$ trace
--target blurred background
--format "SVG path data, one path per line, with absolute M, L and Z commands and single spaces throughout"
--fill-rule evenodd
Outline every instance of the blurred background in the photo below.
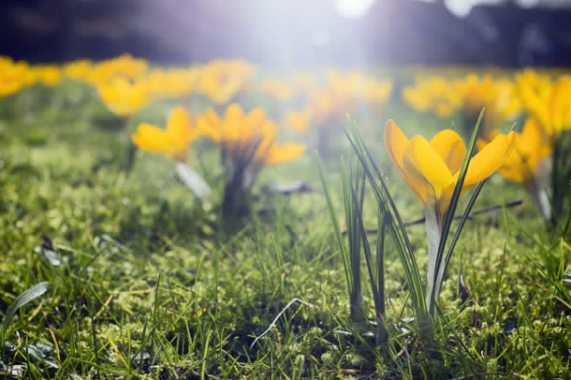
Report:
M 571 66 L 571 0 L 243 0 L 237 1 L 215 0 L 3 0 L 0 4 L 0 54 L 35 62 L 58 62 L 81 58 L 102 59 L 126 53 L 164 63 L 204 62 L 214 58 L 242 58 L 271 67 L 361 66 L 385 64 L 434 65 L 467 64 L 513 67 L 530 66 Z

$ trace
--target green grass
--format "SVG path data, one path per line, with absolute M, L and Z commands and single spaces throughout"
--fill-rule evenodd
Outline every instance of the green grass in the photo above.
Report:
M 550 234 L 522 189 L 495 176 L 485 187 L 475 208 L 523 198 L 521 207 L 480 216 L 468 222 L 454 254 L 441 298 L 442 321 L 436 332 L 437 352 L 426 350 L 402 320 L 413 314 L 397 252 L 386 250 L 386 304 L 391 349 L 387 356 L 369 338 L 351 332 L 347 288 L 341 255 L 334 237 L 316 163 L 311 154 L 294 163 L 263 172 L 256 187 L 255 217 L 231 237 L 219 229 L 217 204 L 199 204 L 175 177 L 171 161 L 140 153 L 130 174 L 121 172 L 118 160 L 124 147 L 118 132 L 112 128 L 114 120 L 86 90 L 67 83 L 56 89 L 33 88 L 0 103 L 0 303 L 2 314 L 17 296 L 34 284 L 47 280 L 49 292 L 23 307 L 6 333 L 2 360 L 6 372 L 23 365 L 27 378 L 194 378 L 441 378 L 571 378 L 571 288 L 561 280 L 570 269 L 570 244 Z M 383 119 L 393 116 L 405 130 L 428 135 L 450 123 L 415 113 L 394 101 L 385 110 L 382 120 L 361 121 L 368 142 L 390 177 L 390 185 L 404 219 L 413 220 L 421 215 L 422 207 L 388 164 L 381 146 Z M 274 181 L 285 182 L 298 179 L 308 182 L 318 191 L 289 197 L 268 194 L 263 188 Z M 199 145 L 188 163 L 201 168 L 211 181 L 222 176 L 218 156 Z M 342 221 L 342 190 L 340 165 L 333 161 L 323 163 L 333 200 Z M 427 262 L 423 226 L 409 227 L 422 272 Z M 473 297 L 473 305 L 461 305 L 457 289 L 457 274 L 462 260 L 464 277 Z M 161 123 L 167 106 L 159 103 L 135 118 Z M 364 213 L 365 225 L 376 227 L 375 201 L 367 196 Z M 307 303 L 294 303 L 267 334 L 251 346 L 294 297 Z M 44 257 L 49 240 L 61 261 L 57 266 Z M 362 284 L 370 320 L 374 318 L 373 300 L 368 287 Z M 45 347 L 45 355 L 35 355 L 32 347 Z M 348 147 L 341 132 L 340 145 Z

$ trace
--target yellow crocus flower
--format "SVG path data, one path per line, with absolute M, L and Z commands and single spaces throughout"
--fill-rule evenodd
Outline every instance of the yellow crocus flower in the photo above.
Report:
M 544 169 L 542 163 L 551 156 L 553 149 L 543 134 L 542 130 L 538 123 L 533 119 L 529 119 L 520 133 L 516 133 L 514 137 L 514 147 L 499 170 L 500 175 L 513 182 L 528 185 L 532 185 L 537 177 L 543 176 L 540 172 Z M 487 141 L 479 140 L 478 147 L 484 147 Z
M 450 201 L 455 187 L 458 181 L 459 173 L 466 154 L 466 147 L 460 135 L 452 130 L 442 130 L 429 141 L 418 135 L 410 139 L 402 132 L 394 121 L 389 120 L 384 130 L 384 139 L 385 147 L 393 163 L 409 186 L 426 206 L 434 210 L 437 220 L 441 222 L 450 205 Z M 463 184 L 462 193 L 490 176 L 499 169 L 510 151 L 514 136 L 513 132 L 507 135 L 499 133 L 490 143 L 485 145 L 475 156 L 470 159 L 469 167 Z
M 120 117 L 127 117 L 131 116 L 149 104 L 152 99 L 147 82 L 144 81 L 132 82 L 123 77 L 116 77 L 108 81 L 97 84 L 97 89 L 101 99 L 110 111 Z
M 291 143 L 282 145 L 276 143 L 278 129 L 276 123 L 266 117 L 266 113 L 259 107 L 246 114 L 238 104 L 232 104 L 227 109 L 222 119 L 213 111 L 206 112 L 199 120 L 199 129 L 214 142 L 222 146 L 224 155 L 230 159 L 236 165 L 250 162 L 256 167 L 283 163 L 297 158 L 303 154 L 305 149 L 303 145 Z
M 521 98 L 525 108 L 532 118 L 537 120 L 545 133 L 552 142 L 556 141 L 560 133 L 564 130 L 571 129 L 571 77 L 567 76 L 561 77 L 552 85 L 547 82 L 533 82 L 528 78 L 534 78 L 529 75 L 518 77 L 519 90 Z
M 197 129 L 193 127 L 190 114 L 182 107 L 175 107 L 170 113 L 165 130 L 154 125 L 146 123 L 141 123 L 138 127 L 137 131 L 131 137 L 132 142 L 141 150 L 158 154 L 171 158 L 177 161 L 184 162 L 187 157 L 189 149 L 193 142 L 199 138 L 200 134 Z
M 385 147 L 391 159 L 407 183 L 425 205 L 425 227 L 428 243 L 427 287 L 426 300 L 427 309 L 433 312 L 438 299 L 446 265 L 443 261 L 437 262 L 439 248 L 443 233 L 445 216 L 449 209 L 452 196 L 459 179 L 460 173 L 467 150 L 462 138 L 454 130 L 442 130 L 429 141 L 418 135 L 409 139 L 399 128 L 394 121 L 390 120 L 385 127 L 384 136 Z M 513 143 L 514 135 L 511 131 L 509 135 L 499 134 L 488 144 L 484 145 L 480 151 L 470 159 L 468 169 L 462 185 L 462 193 L 490 176 L 499 169 L 509 153 Z
M 16 62 L 7 57 L 0 57 L 0 97 L 6 97 L 17 93 L 34 82 L 31 74 L 32 71 L 28 64 L 24 62 Z

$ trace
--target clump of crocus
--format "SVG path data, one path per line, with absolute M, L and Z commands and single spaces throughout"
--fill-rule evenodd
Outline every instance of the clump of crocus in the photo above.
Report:
M 432 112 L 443 119 L 449 117 L 461 106 L 461 98 L 458 93 L 454 90 L 452 82 L 443 77 L 435 76 L 418 79 L 414 84 L 404 88 L 402 94 L 402 99 L 407 105 L 415 110 L 422 112 Z
M 203 135 L 192 122 L 191 115 L 182 107 L 175 107 L 170 113 L 165 130 L 154 125 L 146 123 L 142 123 L 138 126 L 137 130 L 131 137 L 132 142 L 141 150 L 161 155 L 173 159 L 176 163 L 176 167 L 177 173 L 181 179 L 193 193 L 202 199 L 210 194 L 210 190 L 208 186 L 200 176 L 186 165 L 189 150 L 193 143 Z
M 450 117 L 455 113 L 460 112 L 464 120 L 463 126 L 466 131 L 470 130 L 474 124 L 482 108 L 487 108 L 484 120 L 484 129 L 489 130 L 497 128 L 507 121 L 514 120 L 518 115 L 521 108 L 514 83 L 506 78 L 495 78 L 489 75 L 481 76 L 474 74 L 469 74 L 464 77 L 453 79 L 438 76 L 419 79 L 415 84 L 404 89 L 402 95 L 404 101 L 413 109 L 424 112 L 431 112 L 442 118 Z
M 486 109 L 483 128 L 485 132 L 500 127 L 507 121 L 513 121 L 518 115 L 521 109 L 521 105 L 516 93 L 516 88 L 513 82 L 506 78 L 495 78 L 489 75 L 481 76 L 470 74 L 464 78 L 456 82 L 455 86 L 462 99 L 461 104 L 463 115 L 465 120 L 464 125 L 464 130 L 470 130 L 477 119 L 482 108 Z
M 560 78 L 552 85 L 545 83 L 535 90 L 527 86 L 524 79 L 519 79 L 519 86 L 521 99 L 527 114 L 538 122 L 548 140 L 555 142 L 563 131 L 571 129 L 571 76 L 565 76 Z
M 333 137 L 342 135 L 342 128 L 343 122 L 348 114 L 354 115 L 360 112 L 378 112 L 390 97 L 392 90 L 392 81 L 380 79 L 358 72 L 344 74 L 334 71 L 330 71 L 327 76 L 326 86 L 310 94 L 308 101 L 307 110 L 312 116 L 312 124 L 317 130 L 317 148 L 322 156 L 329 156 L 333 151 Z
M 385 146 L 393 163 L 405 181 L 424 205 L 425 225 L 428 241 L 428 258 L 426 304 L 430 313 L 435 313 L 438 297 L 449 257 L 444 257 L 444 247 L 450 226 L 447 221 L 451 221 L 460 195 L 477 184 L 485 180 L 500 168 L 512 148 L 514 136 L 513 132 L 507 135 L 499 134 L 489 143 L 482 146 L 479 152 L 467 161 L 466 157 L 469 153 L 461 137 L 454 130 L 442 130 L 429 141 L 420 136 L 414 136 L 410 139 L 401 131 L 394 121 L 388 121 L 384 133 Z M 462 190 L 456 194 L 457 188 Z
M 521 100 L 529 119 L 520 136 L 520 140 L 512 162 L 522 161 L 525 165 L 518 167 L 521 171 L 522 182 L 531 193 L 545 219 L 555 224 L 567 207 L 565 199 L 571 198 L 571 192 L 568 182 L 570 174 L 567 164 L 560 164 L 560 157 L 568 156 L 570 152 L 563 138 L 571 133 L 571 77 L 561 77 L 553 83 L 549 78 L 531 71 L 526 71 L 517 77 L 517 82 Z M 508 169 L 506 177 L 512 180 L 517 179 Z
M 244 112 L 238 104 L 231 104 L 222 118 L 212 110 L 207 112 L 200 118 L 199 127 L 212 141 L 220 146 L 226 175 L 226 181 L 222 209 L 222 213 L 225 218 L 234 220 L 248 214 L 251 190 L 258 173 L 263 167 L 287 162 L 297 158 L 304 153 L 304 146 L 295 143 L 277 144 L 278 128 L 276 123 L 269 119 L 262 109 L 257 108 L 248 113 Z

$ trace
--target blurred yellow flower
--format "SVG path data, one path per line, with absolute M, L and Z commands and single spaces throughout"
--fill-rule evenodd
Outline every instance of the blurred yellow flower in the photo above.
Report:
M 6 97 L 14 94 L 33 83 L 33 78 L 31 74 L 31 70 L 28 64 L 24 62 L 16 62 L 7 57 L 0 57 L 0 97 Z
M 209 99 L 217 104 L 223 104 L 232 100 L 238 93 L 244 89 L 247 82 L 254 74 L 256 70 L 254 66 L 246 61 L 238 60 L 216 60 L 209 63 L 200 69 L 200 73 L 197 85 L 197 91 L 207 96 Z
M 60 68 L 56 66 L 52 65 L 39 65 L 41 66 L 36 66 L 32 68 L 32 73 L 34 80 L 42 83 L 47 86 L 54 86 L 60 83 L 62 76 L 62 72 Z
M 263 95 L 270 97 L 279 102 L 287 102 L 293 99 L 296 95 L 296 90 L 291 82 L 280 80 L 273 78 L 267 78 L 261 83 L 260 90 Z
M 539 177 L 543 175 L 542 171 L 545 171 L 544 163 L 551 156 L 553 149 L 545 137 L 541 128 L 535 120 L 530 119 L 526 123 L 521 133 L 516 133 L 514 137 L 514 146 L 499 170 L 500 174 L 511 181 L 529 186 L 534 186 L 534 181 Z M 478 147 L 483 148 L 487 142 L 481 138 L 478 142 Z
M 126 77 L 116 77 L 104 82 L 98 83 L 97 88 L 100 98 L 108 108 L 112 112 L 121 117 L 127 117 L 134 114 L 149 104 L 152 99 L 147 82 L 143 81 L 130 82 Z
M 189 96 L 192 92 L 199 75 L 196 69 L 189 68 L 187 69 L 158 69 L 152 70 L 146 78 L 148 82 L 150 90 L 154 96 L 161 97 L 166 97 L 179 98 Z
M 257 108 L 246 114 L 238 104 L 232 104 L 227 109 L 222 119 L 212 110 L 205 113 L 199 120 L 199 129 L 214 142 L 222 146 L 223 155 L 231 160 L 236 166 L 247 165 L 251 164 L 255 167 L 284 163 L 295 159 L 302 155 L 305 150 L 304 146 L 295 143 L 281 144 L 276 143 L 278 128 L 276 124 L 268 118 L 262 109 Z
M 554 143 L 563 130 L 571 129 L 571 77 L 565 76 L 560 78 L 552 84 L 547 80 L 535 77 L 528 72 L 518 77 L 518 87 L 522 102 L 529 115 L 537 121 L 548 138 Z
M 306 134 L 309 130 L 311 122 L 311 116 L 309 111 L 287 111 L 285 125 L 292 130 L 298 133 Z
M 316 91 L 310 95 L 308 106 L 313 116 L 317 126 L 325 126 L 331 122 L 345 116 L 347 114 L 356 111 L 359 107 L 368 106 L 372 106 L 376 108 L 386 103 L 392 92 L 392 82 L 388 80 L 380 80 L 360 72 L 354 72 L 347 74 L 342 74 L 336 71 L 330 71 L 327 75 L 327 83 L 325 88 Z
M 78 60 L 67 63 L 64 67 L 63 70 L 65 76 L 71 79 L 81 81 L 88 81 L 94 67 L 92 61 L 88 60 Z
M 483 107 L 486 109 L 484 123 L 484 127 L 489 130 L 493 129 L 501 125 L 505 121 L 512 120 L 519 114 L 521 107 L 517 94 L 516 88 L 513 82 L 507 79 L 494 78 L 488 75 L 481 77 L 474 74 L 470 74 L 463 79 L 456 82 L 456 92 L 460 94 L 462 101 L 461 105 L 464 113 L 468 116 L 470 124 L 476 120 Z
M 434 211 L 439 222 L 449 208 L 452 195 L 458 180 L 460 170 L 466 154 L 466 147 L 461 137 L 454 130 L 442 130 L 429 141 L 418 135 L 408 139 L 394 121 L 390 120 L 385 127 L 384 136 L 385 147 L 393 163 L 409 186 L 426 206 Z M 499 134 L 488 144 L 484 145 L 478 153 L 470 159 L 469 167 L 463 184 L 462 193 L 490 176 L 499 169 L 510 151 L 514 137 L 513 131 L 509 135 Z
M 471 128 L 473 123 L 477 118 L 482 108 L 486 108 L 484 124 L 486 129 L 494 129 L 506 121 L 514 119 L 520 113 L 521 108 L 514 83 L 508 79 L 494 78 L 489 75 L 481 77 L 472 73 L 462 78 L 452 79 L 436 76 L 417 80 L 415 84 L 404 89 L 402 95 L 404 102 L 412 108 L 422 112 L 431 112 L 442 118 L 446 118 L 458 111 L 463 111 L 468 120 L 467 127 Z
M 148 62 L 142 59 L 135 58 L 130 55 L 120 55 L 122 56 L 100 62 L 94 65 L 88 78 L 88 82 L 96 84 L 111 80 L 117 77 L 121 77 L 133 80 L 139 79 L 147 73 L 148 69 Z
M 166 129 L 162 129 L 154 125 L 146 123 L 140 124 L 136 132 L 131 137 L 132 142 L 140 149 L 145 151 L 159 154 L 182 162 L 186 160 L 190 146 L 201 136 L 197 129 L 193 127 L 190 114 L 182 107 L 175 107 L 171 112 L 167 122 Z
M 444 118 L 451 116 L 461 105 L 461 97 L 454 89 L 452 83 L 443 77 L 430 77 L 417 80 L 415 84 L 404 88 L 402 94 L 402 99 L 407 105 L 415 110 L 423 112 L 435 112 L 439 117 Z

